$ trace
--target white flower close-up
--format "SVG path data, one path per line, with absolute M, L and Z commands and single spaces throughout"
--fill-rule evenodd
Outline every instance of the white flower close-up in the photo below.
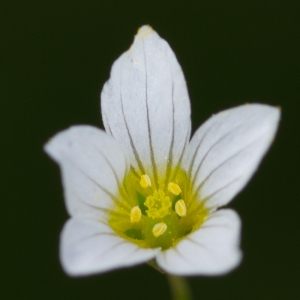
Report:
M 60 239 L 60 258 L 63 268 L 69 275 L 78 276 L 94 274 L 147 262 L 167 273 L 177 275 L 222 275 L 232 270 L 240 263 L 242 256 L 240 245 L 241 222 L 237 213 L 231 209 L 222 207 L 228 204 L 245 186 L 255 171 L 272 142 L 280 120 L 280 108 L 262 104 L 246 104 L 220 112 L 212 116 L 197 130 L 191 139 L 190 101 L 183 72 L 170 46 L 149 26 L 143 26 L 139 30 L 131 47 L 114 62 L 109 79 L 105 84 L 101 94 L 101 110 L 105 131 L 88 125 L 73 126 L 55 135 L 45 146 L 45 151 L 60 167 L 67 210 L 70 216 L 62 231 Z

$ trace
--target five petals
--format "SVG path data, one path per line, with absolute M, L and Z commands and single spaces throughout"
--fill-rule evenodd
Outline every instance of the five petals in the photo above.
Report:
M 101 96 L 102 116 L 106 132 L 90 126 L 75 126 L 58 134 L 46 144 L 45 151 L 59 164 L 62 174 L 66 205 L 71 218 L 66 224 L 61 235 L 60 257 L 65 271 L 71 275 L 85 275 L 103 272 L 116 268 L 132 266 L 155 258 L 159 267 L 167 272 L 178 275 L 219 275 L 228 272 L 238 265 L 242 256 L 239 246 L 240 234 L 240 219 L 234 211 L 227 209 L 216 210 L 221 206 L 227 204 L 245 185 L 251 177 L 274 139 L 280 116 L 279 108 L 258 104 L 247 104 L 221 112 L 213 116 L 198 129 L 190 142 L 191 123 L 190 118 L 190 103 L 183 73 L 175 55 L 168 44 L 150 26 L 143 26 L 139 30 L 130 49 L 119 57 L 113 65 L 109 81 L 105 84 Z M 142 248 L 118 236 L 107 223 L 107 213 L 118 197 L 119 188 L 126 173 L 132 167 L 139 176 L 147 174 L 155 186 L 159 177 L 178 165 L 184 169 L 190 177 L 193 185 L 193 197 L 198 201 L 204 201 L 211 213 L 199 229 L 188 235 L 175 246 L 166 250 Z

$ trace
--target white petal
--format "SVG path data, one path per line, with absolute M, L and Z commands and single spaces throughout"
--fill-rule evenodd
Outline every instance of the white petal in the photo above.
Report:
M 199 195 L 200 199 L 207 200 L 208 207 L 217 207 L 227 204 L 246 184 L 257 168 L 260 162 L 273 140 L 276 132 L 280 116 L 280 111 L 278 108 L 259 104 L 248 104 L 224 111 L 213 116 L 200 127 L 195 134 L 187 150 L 184 160 L 185 167 L 189 170 L 194 186 L 194 192 L 195 196 Z
M 118 187 L 122 182 L 125 172 L 129 165 L 128 158 L 123 148 L 110 136 L 103 131 L 90 126 L 75 126 L 59 133 L 52 138 L 45 146 L 45 150 L 59 165 L 61 169 L 65 196 L 66 205 L 70 215 L 93 217 L 99 218 L 104 216 L 106 209 L 110 208 L 118 195 Z
M 178 275 L 221 275 L 230 271 L 238 265 L 242 258 L 242 254 L 239 248 L 240 230 L 241 224 L 238 216 L 233 210 L 223 209 L 213 213 L 205 223 L 196 231 L 188 236 L 182 241 L 177 244 L 174 248 L 159 253 L 157 260 L 158 265 L 167 272 Z
M 93 220 L 82 219 L 76 218 L 72 218 L 66 223 L 61 235 L 60 259 L 65 270 L 69 275 L 78 276 L 94 274 L 103 272 L 117 268 L 132 266 L 149 260 L 153 258 L 158 250 L 156 249 L 143 249 L 117 236 L 113 230 L 106 224 Z
M 101 104 L 103 121 L 107 132 L 111 133 L 116 139 L 123 142 L 131 151 L 135 168 L 139 174 L 146 174 L 155 179 L 159 173 L 164 173 L 168 161 L 173 165 L 178 162 L 190 137 L 190 103 L 183 73 L 173 52 L 167 42 L 159 37 L 157 33 L 148 26 L 143 26 L 138 32 L 130 49 L 122 55 L 113 65 L 110 80 L 105 84 L 101 96 Z

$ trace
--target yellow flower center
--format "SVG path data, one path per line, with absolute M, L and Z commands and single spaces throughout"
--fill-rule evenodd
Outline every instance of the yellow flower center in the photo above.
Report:
M 183 238 L 201 226 L 201 225 L 207 217 L 208 212 L 203 203 L 195 192 L 188 174 L 182 169 L 169 170 L 168 174 L 158 179 L 156 183 L 148 174 L 143 174 L 139 176 L 135 172 L 131 171 L 126 175 L 119 189 L 119 197 L 115 206 L 109 213 L 109 223 L 116 233 L 122 237 L 144 248 L 154 248 L 159 247 L 164 250 L 174 246 Z M 167 176 L 173 178 L 166 179 Z
M 169 214 L 170 214 L 171 206 L 172 204 L 170 200 L 170 197 L 164 195 L 166 194 L 161 190 L 155 190 L 153 194 L 154 195 L 149 195 L 144 203 L 144 205 L 148 207 L 148 210 L 146 210 L 147 216 L 153 219 L 160 219 L 164 217 Z

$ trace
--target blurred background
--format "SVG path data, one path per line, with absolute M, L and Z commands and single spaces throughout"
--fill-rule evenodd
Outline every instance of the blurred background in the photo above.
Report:
M 282 107 L 282 121 L 274 144 L 250 183 L 228 206 L 237 210 L 243 220 L 243 228 L 241 246 L 245 255 L 241 266 L 227 276 L 211 278 L 193 277 L 189 279 L 196 299 L 300 299 L 299 272 L 300 235 L 299 161 L 299 100 L 300 42 L 299 1 L 261 0 L 136 1 L 55 1 L 0 1 L 0 94 L 1 208 L 1 259 L 0 299 L 171 299 L 166 278 L 146 265 L 85 278 L 69 278 L 63 272 L 58 259 L 58 245 L 61 228 L 68 217 L 64 205 L 59 168 L 45 154 L 42 149 L 44 143 L 57 132 L 75 124 L 89 124 L 103 128 L 100 113 L 99 93 L 108 77 L 113 61 L 130 46 L 139 26 L 149 24 L 170 43 L 185 73 L 192 105 L 192 122 L 194 131 L 212 114 L 224 109 L 248 102 L 261 102 Z

